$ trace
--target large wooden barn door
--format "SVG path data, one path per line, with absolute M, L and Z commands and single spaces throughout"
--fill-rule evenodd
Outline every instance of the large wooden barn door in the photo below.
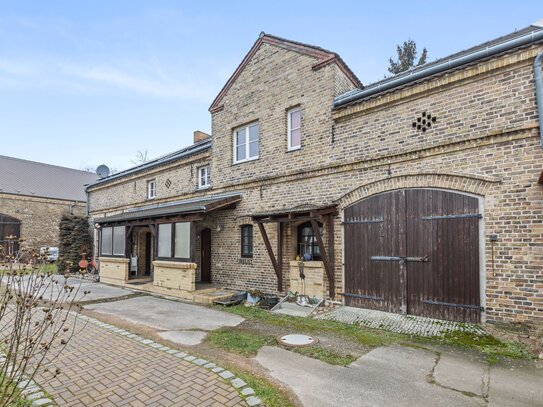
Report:
M 5 215 L 0 214 L 0 247 L 4 255 L 8 255 L 15 254 L 19 249 L 19 245 L 18 241 L 17 241 L 20 237 L 20 231 L 21 223 L 18 219 Z M 15 236 L 17 240 L 13 241 L 13 239 L 11 242 L 6 239 L 9 236 Z
M 481 216 L 478 212 L 478 199 L 449 191 L 425 189 L 406 189 L 379 194 L 358 202 L 345 210 L 345 299 L 346 305 L 459 321 L 480 322 L 479 247 L 479 236 L 478 223 Z

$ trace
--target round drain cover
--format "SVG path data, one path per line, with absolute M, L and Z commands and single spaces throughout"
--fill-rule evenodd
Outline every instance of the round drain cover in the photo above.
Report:
M 279 343 L 285 346 L 296 347 L 300 347 L 309 346 L 317 343 L 318 339 L 306 335 L 300 334 L 288 334 L 278 338 Z

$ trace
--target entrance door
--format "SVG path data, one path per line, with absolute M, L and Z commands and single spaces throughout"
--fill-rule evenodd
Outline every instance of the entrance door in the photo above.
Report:
M 459 321 L 480 322 L 479 247 L 479 215 L 477 198 L 453 192 L 427 189 L 406 189 L 379 194 L 356 203 L 345 210 L 345 300 L 347 305 Z
M 150 276 L 151 274 L 152 256 L 152 235 L 149 231 L 145 235 L 145 258 L 144 275 L 146 276 Z
M 0 247 L 3 255 L 14 255 L 18 253 L 19 247 L 19 243 L 21 222 L 17 219 L 9 216 L 0 214 Z M 14 236 L 13 240 L 6 239 L 7 236 Z
M 207 228 L 201 231 L 201 256 L 200 260 L 201 264 L 201 282 L 211 282 L 211 230 Z

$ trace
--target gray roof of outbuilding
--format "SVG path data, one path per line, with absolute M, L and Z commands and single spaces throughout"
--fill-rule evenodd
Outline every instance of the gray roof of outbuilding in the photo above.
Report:
M 31 196 L 50 198 L 75 201 L 86 201 L 85 186 L 95 181 L 97 178 L 96 174 L 90 172 L 10 157 L 0 155 L 0 193 L 4 193 Z

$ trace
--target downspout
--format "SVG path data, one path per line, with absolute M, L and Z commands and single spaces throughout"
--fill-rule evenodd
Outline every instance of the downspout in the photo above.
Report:
M 542 70 L 543 50 L 536 55 L 533 66 L 534 70 L 535 87 L 536 97 L 536 101 L 539 119 L 540 144 L 543 149 L 543 75 Z

